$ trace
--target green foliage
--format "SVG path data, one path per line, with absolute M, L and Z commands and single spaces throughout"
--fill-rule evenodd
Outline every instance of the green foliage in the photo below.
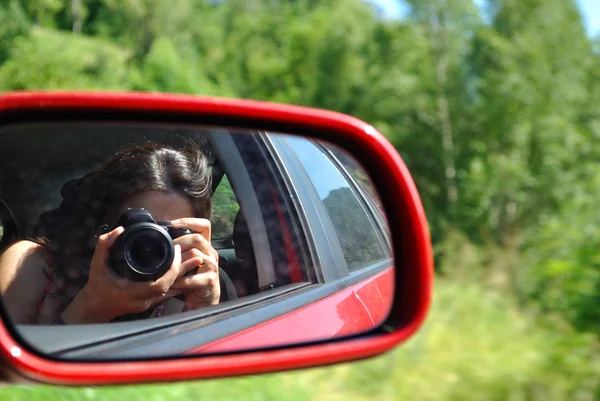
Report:
M 0 66 L 0 90 L 65 89 L 125 89 L 129 88 L 127 60 L 129 56 L 127 51 L 114 46 L 110 43 L 94 39 L 75 36 L 42 28 L 34 28 L 28 37 L 21 37 L 14 41 L 10 59 Z
M 577 119 L 586 99 L 586 69 L 590 60 L 589 47 L 573 2 L 559 1 L 553 2 L 503 2 L 494 21 L 495 29 L 483 27 L 476 32 L 472 56 L 477 98 L 476 108 L 478 120 L 474 126 L 480 132 L 472 146 L 472 155 L 467 172 L 474 180 L 467 188 L 466 194 L 470 207 L 464 209 L 463 219 L 472 220 L 474 226 L 488 226 L 499 241 L 505 241 L 518 226 L 535 226 L 544 214 L 556 212 L 557 205 L 566 201 L 566 190 L 581 159 L 572 156 L 580 153 L 587 139 Z M 541 12 L 546 18 L 537 18 Z
M 60 11 L 67 7 L 67 1 L 59 0 L 20 0 L 19 2 L 33 23 L 37 25 L 40 24 L 51 27 L 56 27 L 58 20 Z
M 324 388 L 356 388 L 364 399 L 372 396 L 428 399 L 442 393 L 441 399 L 523 399 L 598 399 L 598 357 L 592 351 L 600 329 L 600 221 L 596 199 L 600 190 L 600 38 L 587 39 L 575 0 L 487 0 L 484 14 L 473 0 L 409 0 L 410 16 L 397 20 L 383 19 L 363 0 L 299 0 L 295 1 L 203 0 L 85 0 L 0 0 L 0 90 L 27 89 L 126 89 L 177 92 L 251 98 L 327 108 L 354 115 L 374 125 L 396 147 L 411 171 L 426 209 L 436 253 L 438 273 L 448 280 L 437 303 L 464 309 L 435 310 L 425 334 L 410 347 L 373 364 L 372 383 L 381 383 L 383 391 L 351 374 L 353 368 L 341 368 L 349 377 Z M 224 186 L 214 195 L 212 215 L 214 237 L 230 235 L 237 207 L 231 188 Z M 355 242 L 361 239 L 354 220 L 342 213 L 338 224 L 346 228 Z M 332 192 L 329 207 L 340 209 L 347 206 Z M 365 255 L 369 252 L 368 239 L 351 250 Z M 367 176 L 352 168 L 355 178 L 364 183 Z M 388 372 L 388 363 L 395 363 L 401 373 Z M 488 287 L 507 297 L 484 293 Z M 366 375 L 368 363 L 356 371 Z M 468 313 L 482 320 L 468 321 Z M 392 385 L 400 380 L 403 390 Z
M 191 60 L 187 60 L 178 53 L 178 51 L 170 40 L 166 38 L 159 38 L 154 42 L 150 51 L 142 62 L 139 74 L 132 75 L 131 81 L 134 90 L 163 92 L 190 93 L 209 95 L 217 92 L 202 74 L 202 69 L 198 62 Z
M 349 270 L 355 270 L 362 267 L 379 260 L 383 260 L 385 256 L 383 249 L 374 231 L 363 228 L 371 226 L 366 214 L 356 199 L 350 188 L 345 187 L 330 191 L 326 198 L 323 199 L 323 203 L 338 236 L 343 253 Z
M 16 0 L 5 1 L 0 2 L 0 64 L 6 61 L 10 56 L 12 47 L 16 38 L 27 35 L 29 31 L 29 22 L 26 15 L 21 7 L 20 3 Z
M 226 175 L 223 177 L 212 197 L 211 211 L 212 235 L 213 238 L 222 238 L 229 237 L 233 232 L 233 227 L 235 218 L 240 208 L 230 183 Z
M 420 400 L 508 400 L 583 400 L 595 398 L 600 385 L 600 357 L 593 351 L 594 341 L 591 336 L 577 335 L 551 327 L 540 327 L 520 312 L 515 303 L 500 292 L 484 288 L 479 284 L 449 282 L 441 278 L 437 282 L 433 309 L 427 322 L 418 335 L 403 348 L 375 360 L 352 366 L 335 368 L 329 375 L 330 379 L 342 376 L 344 384 L 338 387 L 363 399 L 393 400 L 413 398 L 417 393 Z
M 534 268 L 525 271 L 531 297 L 542 311 L 557 311 L 574 323 L 578 329 L 600 333 L 600 311 L 597 307 L 600 303 L 600 239 L 597 234 L 600 221 L 596 199 L 597 190 L 600 184 L 600 166 L 590 165 L 587 174 L 569 187 L 569 202 L 564 204 L 560 213 L 549 217 L 537 228 L 526 242 L 526 253 Z

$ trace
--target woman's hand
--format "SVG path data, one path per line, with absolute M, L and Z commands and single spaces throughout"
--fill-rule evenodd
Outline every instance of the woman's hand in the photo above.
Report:
M 175 246 L 175 258 L 170 268 L 162 277 L 152 282 L 134 282 L 120 277 L 108 266 L 109 251 L 117 238 L 124 230 L 121 226 L 114 230 L 99 237 L 91 263 L 89 278 L 87 283 L 67 308 L 61 315 L 65 323 L 100 323 L 107 322 L 116 317 L 126 314 L 143 312 L 174 294 L 169 290 L 179 275 L 181 262 L 181 246 Z M 199 265 L 202 260 L 198 257 L 195 261 Z M 189 265 L 195 260 L 187 260 Z
M 181 246 L 182 260 L 178 278 L 172 286 L 170 290 L 183 290 L 185 301 L 187 309 L 196 309 L 207 306 L 218 304 L 220 296 L 220 286 L 218 264 L 218 253 L 211 245 L 211 224 L 209 220 L 198 218 L 185 218 L 170 222 L 175 228 L 187 228 L 195 233 L 182 236 L 174 240 L 174 244 Z M 193 275 L 184 275 L 189 271 L 198 268 Z M 201 262 L 197 263 L 199 258 Z

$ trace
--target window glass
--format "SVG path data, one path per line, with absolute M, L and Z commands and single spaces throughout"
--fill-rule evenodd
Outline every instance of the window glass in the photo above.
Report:
M 361 203 L 345 178 L 323 151 L 306 139 L 291 136 L 288 140 L 294 149 L 310 178 L 318 194 L 322 201 L 338 237 L 349 270 L 352 271 L 369 265 L 386 258 L 386 254 L 377 234 L 375 227 Z
M 330 144 L 326 144 L 322 143 L 335 157 L 344 167 L 346 171 L 350 174 L 357 184 L 361 188 L 371 204 L 374 208 L 374 212 L 378 214 L 379 220 L 383 225 L 385 230 L 389 233 L 389 227 L 387 223 L 387 220 L 384 216 L 382 203 L 377 191 L 373 183 L 364 169 L 352 156 L 335 146 Z
M 347 153 L 337 147 L 330 144 L 324 145 L 344 167 L 347 173 L 349 173 L 354 179 L 368 195 L 373 202 L 379 206 L 381 203 L 374 185 L 361 165 Z
M 211 208 L 211 216 L 210 220 L 212 225 L 212 237 L 216 239 L 230 237 L 233 233 L 234 220 L 240 208 L 230 183 L 226 175 L 224 175 L 216 189 L 212 197 Z

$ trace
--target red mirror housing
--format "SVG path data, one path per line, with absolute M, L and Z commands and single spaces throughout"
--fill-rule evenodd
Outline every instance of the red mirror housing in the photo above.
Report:
M 430 237 L 424 209 L 410 173 L 396 150 L 385 137 L 368 124 L 350 116 L 331 111 L 258 101 L 166 94 L 98 92 L 17 92 L 0 95 L 0 126 L 35 121 L 116 121 L 218 124 L 239 128 L 262 129 L 306 136 L 331 142 L 341 147 L 361 162 L 373 181 L 382 200 L 391 231 L 395 260 L 395 288 L 393 306 L 388 318 L 381 326 L 363 334 L 305 345 L 289 346 L 231 354 L 189 355 L 168 359 L 109 362 L 77 362 L 60 360 L 40 354 L 23 342 L 11 325 L 3 307 L 0 325 L 0 355 L 6 368 L 30 380 L 66 385 L 86 385 L 170 381 L 252 374 L 330 364 L 375 356 L 391 349 L 412 336 L 423 323 L 430 305 L 433 285 L 433 261 Z

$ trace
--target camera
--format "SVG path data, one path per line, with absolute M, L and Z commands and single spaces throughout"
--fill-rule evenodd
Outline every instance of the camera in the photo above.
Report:
M 125 228 L 116 240 L 110 250 L 109 265 L 118 275 L 133 281 L 153 281 L 164 275 L 171 265 L 174 259 L 174 249 L 173 240 L 181 236 L 193 233 L 188 228 L 175 228 L 168 222 L 155 222 L 150 213 L 143 208 L 137 209 L 129 208 L 121 215 L 116 224 L 110 231 L 117 227 L 121 226 Z

